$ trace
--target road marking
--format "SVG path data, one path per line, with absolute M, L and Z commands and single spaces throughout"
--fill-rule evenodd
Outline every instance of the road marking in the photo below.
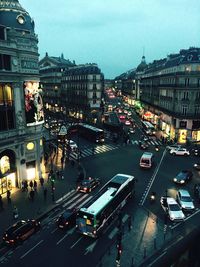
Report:
M 144 206 L 143 205 L 146 199 L 152 185 L 154 181 L 159 170 L 161 164 L 167 151 L 165 150 L 167 149 L 165 149 L 162 156 L 160 161 L 155 170 L 151 178 L 147 187 L 147 191 L 146 194 L 143 195 L 143 199 L 140 201 L 140 205 Z
M 111 232 L 108 237 L 110 239 L 111 239 L 115 236 L 119 229 L 116 227 L 111 231 Z
M 76 244 L 80 242 L 83 237 L 82 236 L 69 248 L 72 249 L 75 245 L 76 247 Z
M 52 234 L 58 230 L 58 228 L 55 228 L 52 232 L 51 230 L 51 234 Z
M 71 205 L 68 207 L 70 209 L 75 206 L 81 201 L 88 196 L 86 195 L 88 194 L 84 194 L 84 195 Z
M 71 194 L 76 192 L 74 188 L 73 190 L 72 190 L 62 197 L 55 202 L 57 204 L 68 197 L 69 195 L 73 195 Z
M 93 252 L 94 249 L 96 245 L 98 240 L 97 240 L 94 242 L 85 249 L 85 251 L 84 255 L 87 255 L 90 251 L 90 253 Z
M 70 234 L 68 233 L 64 235 L 56 244 L 57 245 L 58 245 Z
M 71 203 L 81 195 L 80 193 L 76 195 L 71 199 L 71 200 L 67 202 L 63 205 L 62 206 L 63 208 L 70 204 Z
M 42 240 L 39 242 L 33 247 L 20 257 L 20 259 L 22 259 L 27 255 L 34 249 L 44 241 L 45 240 Z
M 122 219 L 123 224 L 124 223 L 128 220 L 129 216 L 128 214 L 125 214 L 123 218 Z
M 88 198 L 77 207 L 80 208 L 92 198 L 94 196 L 91 196 Z

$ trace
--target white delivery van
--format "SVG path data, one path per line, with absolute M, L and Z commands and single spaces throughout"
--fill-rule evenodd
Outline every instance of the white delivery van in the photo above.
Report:
M 153 153 L 149 152 L 144 152 L 140 160 L 140 166 L 141 168 L 145 168 L 147 169 L 152 167 L 153 163 L 153 157 L 154 157 Z

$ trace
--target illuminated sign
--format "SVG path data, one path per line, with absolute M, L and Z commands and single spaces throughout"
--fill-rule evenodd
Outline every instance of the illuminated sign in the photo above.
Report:
M 42 90 L 38 88 L 39 86 L 39 82 L 31 81 L 28 81 L 24 82 L 24 88 L 25 108 L 25 113 L 27 126 L 31 126 L 44 123 L 43 100 L 42 102 L 41 91 Z

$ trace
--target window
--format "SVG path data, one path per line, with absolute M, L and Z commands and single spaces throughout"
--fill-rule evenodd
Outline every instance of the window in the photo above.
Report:
M 11 57 L 10 55 L 0 54 L 0 70 L 11 70 Z
M 93 84 L 93 90 L 96 90 L 97 89 L 96 84 Z
M 13 94 L 12 90 L 11 85 L 7 84 L 0 84 L 0 113 L 2 118 L 5 118 L 1 120 L 0 121 L 0 131 L 4 131 L 6 130 L 13 129 L 14 127 L 14 115 Z
M 6 34 L 5 36 L 6 31 L 5 33 L 5 28 L 1 26 L 0 27 L 0 40 L 6 40 Z
M 96 75 L 93 75 L 93 81 L 96 81 Z
M 189 92 L 187 91 L 185 92 L 183 92 L 183 99 L 188 99 L 189 97 Z
M 200 114 L 200 105 L 195 105 L 195 115 L 196 115 Z
M 187 114 L 188 106 L 186 105 L 182 105 L 182 114 L 185 115 Z
M 185 78 L 185 86 L 188 86 L 189 84 L 189 78 Z

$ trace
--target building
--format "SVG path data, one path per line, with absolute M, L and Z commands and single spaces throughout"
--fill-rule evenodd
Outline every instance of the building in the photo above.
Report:
M 60 101 L 61 89 L 61 84 L 62 76 L 63 72 L 71 67 L 75 67 L 75 61 L 71 62 L 70 60 L 66 59 L 65 59 L 63 54 L 62 53 L 60 57 L 49 56 L 47 52 L 44 58 L 43 58 L 39 61 L 40 77 L 40 83 L 43 90 L 43 97 L 45 112 L 45 116 L 48 117 L 48 115 L 53 117 L 57 117 L 57 113 L 60 117 L 60 113 L 63 114 L 63 112 Z
M 140 88 L 142 92 L 140 96 L 140 99 L 143 105 L 143 118 L 151 121 L 157 128 L 162 130 L 163 136 L 176 140 L 180 143 L 185 143 L 191 141 L 200 141 L 200 48 L 194 48 L 192 47 L 188 49 L 183 49 L 178 53 L 169 55 L 167 58 L 156 60 L 148 65 L 140 76 Z
M 101 110 L 102 102 L 103 81 L 104 79 L 103 75 L 97 65 L 93 63 L 89 64 L 79 65 L 75 67 L 69 69 L 63 72 L 62 79 L 62 85 L 61 94 L 62 104 L 63 110 L 67 113 L 69 117 L 86 120 L 87 121 L 91 121 L 95 122 L 98 116 L 99 111 Z
M 23 180 L 31 180 L 39 177 L 41 173 L 43 152 L 42 135 L 42 130 L 44 119 L 41 92 L 39 88 L 38 47 L 38 38 L 34 31 L 34 22 L 27 11 L 23 8 L 17 0 L 2 0 L 0 3 L 0 111 L 1 115 L 0 122 L 0 194 L 4 194 L 9 189 L 21 186 Z

